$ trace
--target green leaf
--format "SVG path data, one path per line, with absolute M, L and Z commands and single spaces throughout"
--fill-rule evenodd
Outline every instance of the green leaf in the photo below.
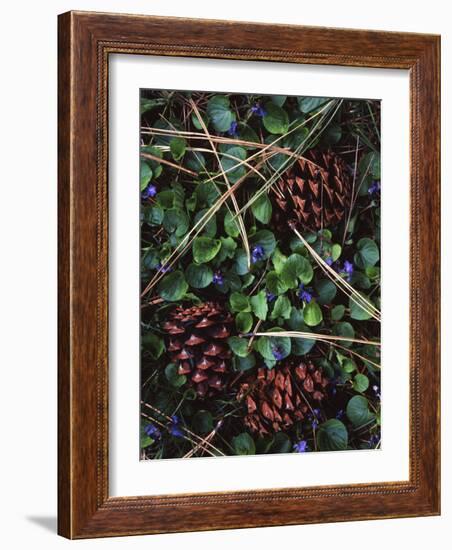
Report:
M 299 279 L 303 284 L 307 284 L 312 280 L 313 274 L 313 270 L 311 265 L 308 260 L 299 254 L 295 253 L 290 255 L 286 262 L 284 264 L 281 271 L 280 278 L 285 285 L 289 288 L 297 288 Z
M 239 226 L 236 219 L 232 219 L 235 217 L 234 216 L 230 211 L 227 211 L 224 218 L 224 227 L 225 231 L 230 237 L 235 238 L 239 235 L 240 231 Z
M 163 339 L 152 333 L 147 333 L 142 336 L 142 344 L 145 349 L 149 352 L 152 358 L 157 359 L 161 356 L 165 349 L 165 347 Z
M 238 355 L 234 355 L 232 360 L 233 360 L 234 369 L 237 371 L 246 371 L 254 367 L 256 363 L 256 360 L 254 355 L 251 351 L 246 357 L 242 357 Z
M 287 257 L 283 254 L 281 252 L 278 247 L 276 248 L 272 256 L 272 262 L 275 270 L 277 274 L 280 274 L 287 260 Z
M 334 307 L 331 312 L 331 319 L 335 321 L 339 321 L 343 316 L 345 312 L 345 306 L 341 305 L 338 305 Z
M 236 182 L 245 175 L 246 171 L 245 165 L 239 162 L 246 159 L 247 155 L 246 151 L 243 147 L 237 146 L 227 148 L 226 152 L 228 156 L 223 156 L 221 160 L 221 165 L 223 169 L 228 180 L 232 183 Z
M 268 291 L 276 295 L 279 295 L 284 293 L 288 290 L 288 286 L 284 283 L 275 271 L 270 271 L 266 277 L 266 286 Z
M 248 347 L 249 341 L 245 338 L 241 338 L 237 336 L 233 336 L 228 338 L 228 343 L 230 347 L 234 354 L 240 357 L 246 357 L 249 353 Z
M 204 172 L 206 169 L 206 163 L 205 156 L 201 152 L 197 151 L 188 151 L 184 157 L 185 159 L 184 163 L 187 168 L 197 173 Z
M 355 338 L 355 332 L 353 327 L 350 323 L 346 322 L 340 322 L 333 326 L 333 335 L 340 336 L 350 338 Z M 353 343 L 351 342 L 344 341 L 340 344 L 346 347 L 350 347 Z
M 215 214 L 210 213 L 209 217 L 204 217 L 208 211 L 207 207 L 206 209 L 202 209 L 197 211 L 194 217 L 193 225 L 196 225 L 203 217 L 204 221 L 200 223 L 206 223 L 205 224 L 202 230 L 202 236 L 215 237 L 217 232 L 217 227 L 216 218 Z M 207 223 L 204 222 L 208 219 Z
M 207 114 L 211 121 L 216 131 L 221 132 L 226 132 L 230 127 L 232 122 L 236 120 L 236 116 L 230 109 L 230 102 L 228 97 L 221 95 L 215 95 L 208 101 L 207 108 Z
M 235 320 L 235 322 L 237 330 L 242 333 L 247 333 L 251 330 L 253 322 L 253 319 L 251 314 L 247 312 L 240 312 L 236 315 Z
M 193 417 L 192 421 L 192 425 L 194 430 L 197 434 L 205 434 L 213 430 L 213 419 L 212 415 L 209 411 L 203 410 L 199 410 Z
M 234 268 L 236 273 L 243 276 L 249 272 L 248 265 L 247 256 L 244 250 L 242 249 L 238 249 L 235 254 Z
M 246 296 L 238 292 L 233 292 L 230 296 L 229 301 L 232 312 L 250 312 L 251 308 L 249 300 Z
M 289 118 L 287 112 L 276 104 L 272 102 L 268 102 L 265 106 L 266 113 L 262 119 L 264 127 L 272 134 L 284 134 L 288 131 L 289 127 Z
M 157 292 L 161 298 L 167 301 L 176 301 L 181 299 L 185 294 L 188 289 L 188 285 L 181 271 L 176 271 L 165 276 L 160 282 L 157 288 Z
M 196 195 L 199 206 L 211 206 L 220 197 L 220 193 L 216 187 L 213 182 L 207 181 L 198 184 L 196 188 Z
M 369 411 L 369 405 L 367 399 L 363 396 L 354 396 L 348 401 L 346 408 L 346 414 L 348 418 L 356 428 L 368 423 L 374 419 L 375 415 Z
M 276 241 L 273 233 L 268 230 L 264 229 L 256 232 L 249 240 L 249 241 L 252 246 L 259 245 L 264 249 L 265 257 L 269 257 L 272 254 L 276 247 Z
M 140 190 L 143 191 L 145 190 L 153 175 L 152 169 L 150 167 L 148 163 L 142 160 L 141 159 L 140 166 Z
M 264 359 L 272 361 L 274 363 L 276 362 L 274 352 L 276 351 L 280 354 L 282 359 L 290 355 L 291 351 L 291 340 L 289 337 L 273 336 L 264 336 L 257 339 L 256 343 L 256 347 L 257 351 L 261 354 Z
M 270 319 L 275 319 L 279 317 L 283 317 L 285 319 L 289 319 L 291 314 L 292 307 L 290 301 L 286 296 L 282 295 L 277 298 L 273 307 Z
M 304 306 L 303 310 L 303 314 L 304 322 L 309 326 L 316 326 L 321 323 L 323 319 L 323 315 L 321 309 L 315 300 L 312 300 Z
M 327 279 L 323 279 L 316 282 L 316 287 L 318 294 L 318 303 L 322 305 L 329 304 L 332 302 L 335 297 L 337 292 L 337 288 L 335 284 L 331 281 Z
M 366 174 L 371 176 L 376 179 L 380 179 L 381 175 L 380 162 L 380 154 L 374 151 L 368 153 L 362 157 L 359 163 L 358 169 L 362 179 Z
M 357 374 L 356 374 L 353 380 L 353 386 L 354 390 L 360 393 L 364 392 L 368 389 L 369 385 L 369 381 L 368 377 L 363 374 L 359 373 Z
M 204 288 L 211 284 L 213 280 L 213 273 L 209 266 L 203 265 L 199 265 L 192 263 L 187 268 L 185 272 L 185 276 L 188 283 L 191 287 L 196 288 Z
M 266 194 L 262 194 L 258 199 L 254 201 L 251 207 L 252 212 L 257 220 L 264 224 L 268 224 L 271 218 L 272 214 L 272 206 L 271 202 Z
M 298 97 L 297 99 L 299 108 L 302 113 L 309 113 L 319 108 L 328 102 L 331 98 L 321 97 Z
M 154 443 L 154 439 L 153 439 L 146 434 L 145 430 L 145 426 L 143 423 L 140 428 L 140 448 L 143 449 Z
M 198 117 L 195 113 L 192 113 L 191 118 L 193 124 L 196 129 L 201 130 L 203 129 Z M 201 119 L 202 119 L 206 127 L 208 126 L 209 122 L 209 120 L 206 114 L 200 112 Z
M 253 313 L 261 320 L 265 320 L 267 316 L 268 311 L 268 307 L 266 295 L 265 291 L 261 290 L 257 295 L 250 297 L 250 301 Z
M 142 147 L 140 151 L 150 154 L 157 159 L 152 159 L 148 158 L 144 161 L 141 162 L 145 162 L 149 165 L 152 170 L 154 178 L 158 178 L 162 171 L 162 167 L 159 159 L 163 157 L 162 151 L 158 148 L 151 145 L 147 145 L 149 146 Z
M 331 255 L 333 262 L 338 260 L 341 255 L 342 251 L 342 249 L 340 245 L 336 243 L 332 245 L 331 254 Z
M 170 142 L 170 149 L 172 156 L 175 161 L 179 161 L 184 157 L 186 149 L 186 139 L 179 137 L 173 137 Z
M 166 104 L 166 99 L 162 98 L 163 99 L 153 99 L 141 98 L 140 101 L 140 113 L 142 114 L 160 106 L 162 106 Z
M 236 455 L 252 455 L 256 454 L 256 450 L 254 441 L 248 433 L 244 432 L 232 438 L 232 444 L 234 451 Z
M 178 366 L 173 363 L 169 363 L 165 369 L 165 375 L 170 384 L 176 388 L 180 387 L 186 383 L 187 379 L 186 375 L 178 375 Z
M 357 320 L 367 320 L 372 317 L 370 313 L 367 312 L 368 308 L 365 309 L 359 305 L 350 297 L 349 299 L 350 315 L 351 318 Z M 359 294 L 368 301 L 370 301 L 368 297 L 361 293 Z
M 218 239 L 213 239 L 209 237 L 196 237 L 193 242 L 193 258 L 196 263 L 206 263 L 212 260 L 218 253 L 221 247 L 221 241 Z
M 184 235 L 188 229 L 189 225 L 189 219 L 186 213 L 178 208 L 171 208 L 166 210 L 164 214 L 163 225 L 165 229 L 169 234 L 175 232 L 176 236 L 180 237 Z
M 374 266 L 379 260 L 379 251 L 378 247 L 375 242 L 371 239 L 367 238 L 363 238 L 358 241 L 357 246 L 357 251 L 354 257 L 355 262 L 358 267 L 363 268 L 370 266 Z
M 271 101 L 276 105 L 280 107 L 282 107 L 285 102 L 287 98 L 287 96 L 285 95 L 275 95 L 271 96 Z
M 348 443 L 348 435 L 346 427 L 340 420 L 334 419 L 330 419 L 319 426 L 316 436 L 318 448 L 322 451 L 327 451 L 346 450 Z
M 350 374 L 356 370 L 356 365 L 353 360 L 349 359 L 343 359 L 342 364 L 342 368 L 345 372 Z
M 144 221 L 150 225 L 155 226 L 161 225 L 164 217 L 164 210 L 157 204 L 150 207 L 145 207 L 142 209 L 142 213 Z

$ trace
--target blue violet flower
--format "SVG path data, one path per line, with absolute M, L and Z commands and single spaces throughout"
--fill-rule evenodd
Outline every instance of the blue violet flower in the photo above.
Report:
M 306 441 L 302 440 L 300 440 L 300 441 L 295 444 L 294 444 L 293 448 L 296 452 L 301 453 L 306 452 L 308 448 L 308 445 Z
M 143 199 L 146 199 L 154 197 L 157 193 L 157 189 L 156 186 L 151 183 L 144 189 L 144 190 L 141 195 Z
M 261 245 L 257 245 L 255 246 L 254 246 L 251 252 L 251 255 L 252 263 L 255 263 L 261 260 L 265 257 L 265 253 L 263 248 Z

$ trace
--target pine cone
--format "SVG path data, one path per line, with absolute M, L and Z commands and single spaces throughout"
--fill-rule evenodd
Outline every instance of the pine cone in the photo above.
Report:
M 169 320 L 162 326 L 168 336 L 167 349 L 172 361 L 178 365 L 178 374 L 186 375 L 200 397 L 205 397 L 223 389 L 227 382 L 230 369 L 230 363 L 231 353 L 225 340 L 230 336 L 230 329 L 233 321 L 232 316 L 217 303 L 208 302 L 187 308 L 177 307 L 169 316 Z
M 341 157 L 331 151 L 323 152 L 316 150 L 310 150 L 305 155 L 306 159 L 299 159 L 281 178 L 273 188 L 274 196 L 277 207 L 275 214 L 277 224 L 287 228 L 288 222 L 292 222 L 304 229 L 317 230 L 338 224 L 343 218 L 351 200 L 351 179 L 345 163 Z
M 298 421 L 302 421 L 308 413 L 312 401 L 320 401 L 325 397 L 328 381 L 323 375 L 321 367 L 317 367 L 311 362 L 307 362 L 287 360 L 283 365 L 270 369 L 263 367 L 258 369 L 257 375 L 251 376 L 241 384 L 237 396 L 238 400 L 246 403 L 247 413 L 244 419 L 245 425 L 253 432 L 263 435 L 275 432 L 288 430 Z

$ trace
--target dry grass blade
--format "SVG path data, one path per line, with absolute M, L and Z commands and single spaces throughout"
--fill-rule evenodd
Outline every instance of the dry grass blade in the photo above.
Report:
M 166 425 L 151 416 L 150 416 L 145 413 L 141 412 L 141 416 L 152 422 L 156 424 L 162 428 L 167 429 Z M 182 434 L 183 439 L 190 442 L 193 445 L 200 445 L 197 443 L 190 437 L 185 434 Z M 212 456 L 217 456 L 211 451 L 203 446 L 203 450 Z
M 317 333 L 297 331 L 277 331 L 273 332 L 253 332 L 252 336 L 256 337 L 256 336 L 285 337 L 291 337 L 299 338 L 316 340 L 333 341 L 340 341 L 363 344 L 364 345 L 381 346 L 381 342 L 344 337 L 340 336 L 328 335 Z
M 165 164 L 183 172 L 187 173 L 193 176 L 197 176 L 197 174 L 196 173 L 177 164 L 167 160 L 151 154 L 143 152 L 139 154 L 144 158 L 146 158 L 150 160 L 153 160 L 160 163 Z
M 172 421 L 171 417 L 167 415 L 161 411 L 157 408 L 144 401 L 141 401 L 141 404 L 160 415 L 170 422 Z M 200 441 L 204 440 L 198 435 L 187 428 L 183 427 L 184 430 L 191 436 Z M 222 452 L 209 442 L 208 441 L 207 446 L 213 449 L 217 453 L 221 455 L 225 455 Z M 212 452 L 209 452 L 214 456 Z
M 365 311 L 369 315 L 377 321 L 381 321 L 381 313 L 372 303 L 367 300 L 359 293 L 333 269 L 331 268 L 309 244 L 299 232 L 299 231 L 292 227 L 293 231 L 302 242 L 318 264 L 329 278 L 357 305 Z
M 219 421 L 213 430 L 204 438 L 192 449 L 181 458 L 191 458 L 200 448 L 204 451 L 206 450 L 205 445 L 210 443 L 220 428 L 222 424 L 222 421 Z
M 209 132 L 205 124 L 193 99 L 190 99 L 190 104 L 208 140 L 212 150 L 217 160 L 218 166 L 221 172 L 227 187 L 231 190 L 231 185 L 225 172 L 219 156 L 213 141 L 212 140 Z M 239 213 L 240 210 L 234 193 L 232 193 L 231 198 L 236 214 L 237 219 L 247 259 L 248 269 L 251 265 L 250 249 L 246 229 L 243 220 Z

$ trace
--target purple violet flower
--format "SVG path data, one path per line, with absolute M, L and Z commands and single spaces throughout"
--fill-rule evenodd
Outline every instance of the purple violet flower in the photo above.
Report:
M 144 190 L 141 194 L 142 198 L 145 199 L 151 198 L 155 196 L 157 193 L 157 189 L 155 185 L 151 183 L 144 189 Z
M 172 417 L 171 415 L 171 423 L 168 429 L 170 434 L 174 436 L 175 437 L 183 437 L 183 433 L 179 425 L 180 421 L 179 417 L 177 415 L 173 415 Z
M 263 247 L 261 245 L 258 245 L 254 246 L 251 252 L 251 255 L 252 263 L 256 263 L 264 258 L 265 254 Z
M 155 440 L 160 438 L 161 437 L 161 433 L 158 427 L 151 423 L 150 423 L 143 429 L 147 436 Z
M 327 265 L 331 266 L 333 264 L 333 260 L 331 256 L 328 256 L 325 260 L 325 261 L 327 264 Z
M 307 451 L 308 447 L 307 441 L 301 440 L 300 441 L 295 444 L 294 443 L 293 449 L 298 453 L 302 453 Z
M 313 296 L 312 295 L 310 291 L 312 289 L 305 289 L 304 285 L 302 282 L 299 287 L 298 297 L 303 301 L 307 303 L 311 301 Z
M 271 292 L 267 290 L 266 293 L 266 298 L 268 302 L 272 302 L 276 299 L 276 295 Z
M 376 180 L 374 180 L 368 190 L 369 195 L 373 195 L 381 191 L 381 186 L 380 181 Z
M 167 265 L 163 266 L 162 263 L 159 263 L 156 267 L 157 271 L 164 274 L 171 271 L 172 270 L 171 266 Z
M 339 273 L 346 275 L 346 281 L 350 281 L 352 276 L 354 272 L 354 267 L 353 263 L 346 260 L 345 260 L 342 268 Z
M 274 357 L 276 361 L 279 361 L 283 359 L 284 357 L 284 353 L 281 347 L 277 346 L 275 346 L 272 350 L 273 357 Z
M 233 137 L 237 137 L 238 135 L 238 123 L 235 121 L 233 121 L 230 126 L 229 130 L 227 132 L 229 135 Z
M 252 108 L 251 106 L 251 111 L 261 117 L 263 117 L 267 114 L 264 108 L 262 108 L 257 102 Z
M 218 271 L 214 273 L 213 278 L 213 283 L 218 285 L 221 286 L 224 284 L 224 278 L 221 272 L 222 271 Z

